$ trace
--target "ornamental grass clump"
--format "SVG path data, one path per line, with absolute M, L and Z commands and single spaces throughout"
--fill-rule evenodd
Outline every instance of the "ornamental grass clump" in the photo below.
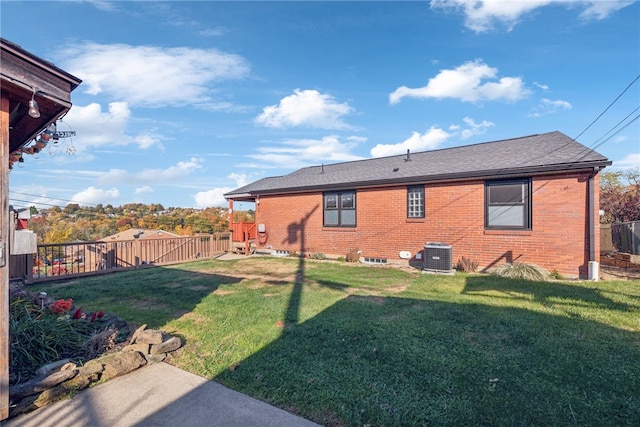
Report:
M 27 298 L 17 298 L 11 302 L 10 309 L 9 329 L 10 335 L 10 385 L 17 384 L 25 381 L 33 377 L 38 368 L 48 363 L 66 358 L 74 360 L 81 360 L 84 352 L 83 347 L 93 334 L 104 328 L 97 313 L 88 316 L 79 309 L 74 310 L 71 299 L 55 301 L 49 308 L 40 308 L 37 303 Z
M 515 279 L 535 281 L 546 281 L 550 279 L 550 274 L 542 268 L 532 264 L 517 262 L 512 263 L 506 263 L 493 270 L 492 274 L 502 277 Z

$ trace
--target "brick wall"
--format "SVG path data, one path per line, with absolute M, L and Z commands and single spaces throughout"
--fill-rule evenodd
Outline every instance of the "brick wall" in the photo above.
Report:
M 442 242 L 452 245 L 454 265 L 463 255 L 479 263 L 483 270 L 507 262 L 519 261 L 536 264 L 548 270 L 555 270 L 569 277 L 586 277 L 589 254 L 588 241 L 589 229 L 586 219 L 588 215 L 588 173 L 574 173 L 552 176 L 534 177 L 532 181 L 532 231 L 512 231 L 484 230 L 484 180 L 451 183 L 429 184 L 425 187 L 426 219 L 406 219 L 406 186 L 357 190 L 356 200 L 357 212 L 357 228 L 323 227 L 322 192 L 276 196 L 262 196 L 256 208 L 257 223 L 264 223 L 268 232 L 268 241 L 262 246 L 302 253 L 322 252 L 328 255 L 344 256 L 350 248 L 359 248 L 363 256 L 387 258 L 391 262 L 406 262 L 399 258 L 399 251 L 409 251 L 414 255 L 423 249 L 425 242 Z M 595 239 L 596 254 L 599 254 L 599 239 Z M 598 179 L 595 183 L 596 201 L 598 194 Z M 597 226 L 599 218 L 593 219 Z

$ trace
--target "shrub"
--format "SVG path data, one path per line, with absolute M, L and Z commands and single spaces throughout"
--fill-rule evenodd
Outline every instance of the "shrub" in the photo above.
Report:
M 536 265 L 518 262 L 506 263 L 496 268 L 492 274 L 502 277 L 535 281 L 545 281 L 549 279 L 550 275 L 547 271 Z
M 359 262 L 360 256 L 361 251 L 357 248 L 352 248 L 348 250 L 345 258 L 346 262 Z
M 550 278 L 558 280 L 563 280 L 564 278 L 561 273 L 554 269 L 554 270 L 550 272 Z
M 456 266 L 456 270 L 460 271 L 469 272 L 474 272 L 477 270 L 479 263 L 463 256 L 458 262 Z
M 327 258 L 325 254 L 321 252 L 314 252 L 316 253 L 312 253 L 310 256 L 311 259 L 321 260 L 325 260 Z

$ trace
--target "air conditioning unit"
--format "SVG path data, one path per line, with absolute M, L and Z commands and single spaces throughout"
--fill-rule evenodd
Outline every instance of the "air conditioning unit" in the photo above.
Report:
M 423 271 L 429 273 L 436 273 L 453 275 L 454 273 L 452 262 L 452 246 L 445 243 L 435 242 L 429 242 L 424 245 L 424 264 Z

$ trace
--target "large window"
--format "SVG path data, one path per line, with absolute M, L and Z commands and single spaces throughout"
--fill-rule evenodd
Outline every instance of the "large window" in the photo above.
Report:
M 486 181 L 485 185 L 485 227 L 491 229 L 531 229 L 531 183 L 530 179 L 518 179 L 516 180 Z
M 324 193 L 324 226 L 347 227 L 356 227 L 356 202 L 355 191 L 346 191 L 344 192 Z
M 425 197 L 424 186 L 416 186 L 412 187 L 407 187 L 407 218 L 425 218 Z

